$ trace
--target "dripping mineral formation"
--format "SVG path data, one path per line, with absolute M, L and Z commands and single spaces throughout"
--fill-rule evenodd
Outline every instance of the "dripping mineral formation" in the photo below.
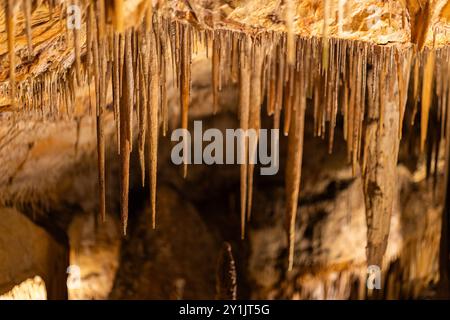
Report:
M 266 283 L 279 283 L 285 274 L 308 280 L 305 254 L 324 243 L 312 240 L 309 248 L 303 244 L 329 230 L 318 231 L 313 227 L 338 215 L 339 205 L 333 214 L 327 214 L 330 206 L 311 218 L 307 208 L 336 196 L 346 186 L 357 184 L 362 197 L 364 222 L 360 247 L 365 249 L 365 258 L 358 266 L 378 265 L 389 274 L 385 285 L 392 290 L 385 297 L 418 296 L 419 288 L 396 286 L 401 275 L 430 280 L 419 271 L 427 268 L 422 260 L 412 267 L 406 261 L 415 261 L 411 253 L 421 240 L 404 240 L 396 254 L 388 254 L 397 236 L 390 226 L 409 231 L 409 219 L 394 214 L 407 208 L 402 170 L 408 167 L 412 193 L 425 176 L 430 182 L 421 194 L 432 192 L 432 204 L 439 207 L 438 228 L 432 233 L 443 236 L 428 242 L 439 243 L 440 259 L 434 267 L 439 291 L 435 296 L 449 294 L 448 190 L 450 103 L 449 69 L 450 65 L 450 4 L 445 0 L 379 1 L 335 0 L 238 0 L 234 1 L 170 0 L 19 0 L 1 0 L 0 17 L 0 158 L 3 162 L 1 204 L 15 207 L 48 208 L 56 193 L 45 192 L 47 185 L 27 185 L 20 173 L 29 170 L 27 163 L 44 155 L 48 145 L 63 149 L 67 141 L 59 142 L 54 132 L 47 145 L 36 140 L 50 135 L 51 127 L 75 120 L 73 164 L 94 157 L 97 169 L 96 178 L 95 222 L 107 223 L 111 211 L 117 211 L 123 234 L 130 238 L 141 187 L 145 188 L 149 228 L 158 237 L 166 217 L 159 217 L 161 184 L 181 190 L 184 184 L 183 199 L 191 198 L 201 209 L 220 199 L 229 204 L 230 218 L 242 244 L 258 240 L 257 227 L 265 216 L 260 204 L 269 199 L 272 216 L 280 220 L 285 243 L 274 259 L 280 258 L 283 271 L 266 271 L 281 277 Z M 241 154 L 237 176 L 238 199 L 210 188 L 199 191 L 211 177 L 199 175 L 190 158 L 190 140 L 195 139 L 195 120 L 201 114 L 210 121 L 232 113 L 236 129 L 246 133 L 234 151 Z M 221 253 L 221 275 L 218 296 L 236 299 L 236 268 L 233 260 L 248 255 L 225 246 Z M 333 165 L 308 173 L 313 158 L 317 165 L 342 154 L 347 162 L 348 177 L 343 173 L 328 176 L 341 177 L 340 182 L 327 186 L 328 194 L 317 196 L 310 193 L 321 186 L 319 179 L 329 173 Z M 344 289 L 363 283 L 354 273 L 344 272 L 347 262 L 337 259 L 332 266 L 315 260 L 313 266 L 321 266 L 314 275 L 320 278 L 322 268 L 339 272 Z M 284 169 L 284 177 L 271 179 L 254 174 L 260 169 L 254 157 L 257 150 L 272 151 L 269 164 Z M 172 174 L 167 152 L 171 131 L 181 129 L 179 150 L 183 150 L 177 175 Z M 358 207 L 348 199 L 346 224 L 340 230 L 352 225 Z M 271 139 L 271 148 L 267 148 L 266 129 L 281 130 L 280 138 Z M 326 148 L 328 157 L 314 158 L 320 147 L 313 144 L 317 137 Z M 24 151 L 11 152 L 25 129 L 30 133 L 20 141 Z M 206 68 L 208 80 L 200 85 L 195 81 Z M 79 11 L 81 24 L 73 29 L 73 14 Z M 53 174 L 72 171 L 63 165 L 55 166 Z M 199 204 L 202 193 L 214 194 L 207 203 Z M 284 189 L 279 200 L 275 186 L 280 179 Z M 95 153 L 88 148 L 90 136 L 94 136 Z M 211 158 L 219 158 L 219 148 L 215 146 Z M 318 292 L 304 285 L 299 292 Z M 328 292 L 329 281 L 324 280 L 323 291 Z M 207 221 L 213 221 L 215 212 L 209 212 Z M 215 139 L 224 134 L 216 127 Z M 233 95 L 232 108 L 226 104 Z M 90 129 L 84 122 L 93 119 Z M 232 184 L 232 174 L 224 180 Z M 276 215 L 282 209 L 284 218 Z

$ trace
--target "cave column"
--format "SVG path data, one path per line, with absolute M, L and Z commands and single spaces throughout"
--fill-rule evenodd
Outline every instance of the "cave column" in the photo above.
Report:
M 400 120 L 398 80 L 395 72 L 385 73 L 386 77 L 377 77 L 378 81 L 384 83 L 376 83 L 370 71 L 367 78 L 369 86 L 367 111 L 368 117 L 364 131 L 364 138 L 365 144 L 362 168 L 363 187 L 366 211 L 367 239 L 366 255 L 368 265 L 376 265 L 382 268 L 383 257 L 387 247 L 394 198 L 397 192 L 397 166 L 399 147 L 399 130 Z M 383 89 L 378 92 L 377 97 L 373 96 L 377 90 L 372 90 L 372 86 Z M 381 62 L 385 64 L 390 63 L 386 60 Z

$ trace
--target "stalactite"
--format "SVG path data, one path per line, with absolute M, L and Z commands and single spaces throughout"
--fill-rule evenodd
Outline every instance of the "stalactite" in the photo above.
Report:
M 115 32 L 113 42 L 113 77 L 112 82 L 114 114 L 115 114 L 117 140 L 117 144 L 118 154 L 120 154 L 120 122 L 121 124 L 120 116 L 120 112 L 121 86 L 121 82 L 120 59 L 121 61 L 120 54 L 120 39 L 124 35 Z
M 133 77 L 133 102 L 131 107 L 129 110 L 130 114 L 129 119 L 130 124 L 128 133 L 130 138 L 131 143 L 130 148 L 130 152 L 133 152 L 133 145 L 134 127 L 133 127 L 135 111 L 135 104 L 138 111 L 138 106 L 139 102 L 138 98 L 139 82 L 138 77 L 139 73 L 137 68 L 137 64 L 138 48 L 136 37 L 137 38 L 136 28 L 130 29 L 131 35 L 131 55 L 132 61 L 131 66 L 131 70 Z
M 13 109 L 15 108 L 16 94 L 16 75 L 15 71 L 16 67 L 15 60 L 15 28 L 14 5 L 14 0 L 4 0 L 5 6 L 6 29 L 8 44 L 9 69 L 9 83 L 11 103 L 10 103 Z
M 295 62 L 296 50 L 295 45 L 294 22 L 295 12 L 296 14 L 295 2 L 292 0 L 287 0 L 285 6 L 285 16 L 287 31 L 287 63 L 292 66 Z
M 283 131 L 285 136 L 288 136 L 291 123 L 292 111 L 292 102 L 293 93 L 291 83 L 292 85 L 293 67 L 291 66 L 285 69 L 287 74 L 288 81 L 287 81 L 289 85 L 286 86 L 284 93 L 284 129 Z
M 347 130 L 348 160 L 353 162 L 352 163 L 353 174 L 355 174 L 355 165 L 353 155 L 355 143 L 354 141 L 355 137 L 354 133 L 355 131 L 355 118 L 356 110 L 358 106 L 355 106 L 356 94 L 356 85 L 357 79 L 356 81 L 357 76 L 356 63 L 354 63 L 355 55 L 353 55 L 353 49 L 355 48 L 351 47 L 349 70 L 350 71 L 349 80 L 350 92 L 348 110 Z
M 167 42 L 168 36 L 166 32 L 166 28 L 164 25 L 164 30 L 160 35 L 161 51 L 160 68 L 161 80 L 160 78 L 161 88 L 161 107 L 163 130 L 163 136 L 166 136 L 168 130 L 169 116 L 169 108 L 167 98 L 167 90 L 166 86 L 167 74 L 167 67 L 169 63 L 168 58 L 168 51 Z
M 411 118 L 411 126 L 414 125 L 415 121 L 415 117 L 417 112 L 418 104 L 420 77 L 420 60 L 418 55 L 416 55 L 414 60 L 413 79 L 413 108 Z
M 158 116 L 159 104 L 159 95 L 160 91 L 159 84 L 159 68 L 158 64 L 156 35 L 155 35 L 154 31 L 150 31 L 149 35 L 150 55 L 150 64 L 149 66 L 150 70 L 149 75 L 150 77 L 149 84 L 150 82 L 148 98 L 149 102 L 148 109 L 148 122 L 150 152 L 149 156 L 150 162 L 149 168 L 150 176 L 150 190 L 151 208 L 152 226 L 154 230 L 156 227 L 156 197 L 157 175 L 158 138 L 159 120 Z M 187 126 L 187 119 L 186 124 Z
M 100 1 L 96 1 L 97 19 L 97 23 L 98 29 L 99 39 L 102 40 L 106 37 L 106 16 L 105 1 L 101 0 Z
M 252 43 L 251 37 L 245 37 L 241 39 L 240 48 L 240 99 L 239 103 L 240 117 L 240 128 L 246 133 L 248 130 L 249 125 L 250 95 L 251 67 L 249 59 Z M 246 212 L 247 200 L 247 191 L 248 161 L 248 139 L 244 134 L 244 139 L 241 148 L 242 163 L 240 169 L 240 179 L 241 223 L 241 238 L 244 239 L 245 235 Z
M 254 143 L 249 143 L 249 153 L 248 176 L 247 189 L 248 187 L 247 208 L 247 220 L 249 220 L 251 215 L 253 192 L 253 176 L 259 135 L 259 131 L 261 126 L 261 120 L 262 88 L 262 84 L 261 82 L 262 78 L 263 56 L 261 45 L 253 42 L 251 73 L 250 88 L 251 92 L 249 106 L 249 128 L 255 130 L 256 136 Z
M 239 53 L 238 49 L 239 45 L 239 38 L 237 34 L 237 32 L 233 32 L 232 35 L 231 59 L 231 79 L 233 83 L 237 83 L 239 78 L 239 69 L 238 71 L 239 65 Z
M 277 45 L 277 56 L 280 57 L 277 64 L 277 72 L 276 94 L 276 98 L 274 116 L 274 128 L 279 130 L 280 126 L 280 115 L 282 107 L 283 101 L 283 97 L 284 77 L 283 77 L 285 70 L 285 62 L 283 58 L 282 57 L 282 49 L 281 45 Z
M 106 72 L 107 72 L 105 48 L 105 29 L 104 22 L 101 18 L 104 14 L 103 2 L 101 1 L 96 3 L 96 7 L 94 7 L 94 2 L 90 2 L 90 10 L 93 10 L 90 14 L 92 26 L 96 25 L 96 31 L 93 35 L 92 41 L 93 57 L 93 61 L 96 101 L 96 120 L 97 142 L 98 171 L 99 193 L 99 214 L 102 221 L 105 221 L 106 217 L 106 196 L 105 173 L 105 149 L 104 126 L 104 115 L 106 104 Z M 77 82 L 81 79 L 80 71 L 77 66 Z M 95 19 L 94 10 L 98 13 L 97 14 L 98 19 Z
M 219 35 L 220 31 L 213 32 L 212 51 L 212 60 L 211 58 L 212 66 L 212 81 L 213 103 L 213 111 L 214 115 L 217 112 L 219 104 L 219 92 L 220 74 L 221 76 L 220 70 L 220 66 L 221 62 L 220 60 L 221 40 Z
M 178 24 L 174 23 L 169 23 L 169 41 L 171 54 L 172 68 L 172 75 L 174 87 L 179 88 L 178 68 L 177 70 L 179 59 L 178 57 L 179 55 L 179 38 L 178 40 L 179 35 L 177 31 L 178 27 L 177 28 Z M 206 45 L 206 52 L 208 51 L 208 47 Z
M 363 72 L 360 71 L 363 68 L 362 63 L 360 45 L 357 48 L 356 74 L 356 82 L 355 84 L 356 88 L 354 97 L 355 101 L 354 127 L 353 136 L 354 134 L 352 151 L 353 151 L 352 159 L 353 175 L 356 175 L 356 171 L 357 163 L 359 159 L 361 141 L 362 123 L 364 112 L 364 106 L 361 100 L 361 89 Z
M 304 88 L 299 88 L 300 102 L 298 106 L 292 110 L 291 124 L 291 128 L 289 136 L 285 180 L 286 186 L 285 190 L 286 194 L 286 223 L 288 238 L 288 270 L 293 270 L 294 258 L 295 234 L 296 226 L 296 219 L 299 195 L 300 187 L 303 150 L 303 139 L 304 129 L 305 111 L 306 105 Z
M 276 67 L 275 54 L 272 53 L 269 58 L 268 64 L 269 64 L 268 68 L 267 83 L 268 81 L 267 88 L 267 115 L 270 116 L 274 115 L 275 111 L 276 87 L 275 75 L 276 71 Z
M 178 37 L 180 41 L 177 45 L 178 48 L 180 48 L 180 71 L 179 75 L 180 87 L 181 113 L 181 127 L 187 131 L 188 125 L 188 117 L 190 94 L 190 80 L 191 52 L 191 37 L 188 26 L 180 24 L 179 27 L 180 28 L 179 32 Z M 187 153 L 184 156 L 184 161 L 183 176 L 186 177 L 187 175 Z M 185 138 L 182 140 L 187 144 L 187 139 Z M 187 150 L 188 147 L 186 144 L 184 150 Z
M 237 276 L 235 262 L 233 257 L 231 245 L 227 242 L 225 242 L 221 250 L 219 258 L 217 263 L 216 282 L 216 300 L 237 300 Z
M 94 31 L 92 41 L 93 41 L 92 45 L 93 55 L 92 53 L 93 59 L 93 67 L 95 87 L 96 105 L 96 115 L 99 116 L 100 100 L 100 82 L 101 72 L 100 68 L 99 45 L 99 33 Z M 91 4 L 92 16 L 91 14 L 92 24 L 95 25 L 95 29 L 97 32 L 98 27 L 96 23 L 94 2 L 92 0 Z
M 399 117 L 400 115 L 399 124 L 399 137 L 401 140 L 402 134 L 403 122 L 406 106 L 408 89 L 409 85 L 409 81 L 411 66 L 411 55 L 408 53 L 404 54 L 396 50 L 395 55 L 397 67 L 398 80 L 399 86 Z
M 231 42 L 230 44 L 231 37 L 231 33 L 228 31 L 224 31 L 219 33 L 219 40 L 220 44 L 219 49 L 219 65 L 218 88 L 218 92 L 222 91 L 224 81 L 228 81 L 229 83 L 231 64 L 230 57 L 231 49 Z M 217 105 L 219 105 L 219 96 L 217 96 Z
M 330 114 L 329 125 L 329 131 L 328 150 L 330 154 L 332 153 L 334 141 L 334 133 L 336 124 L 337 108 L 338 82 L 339 83 L 338 77 L 339 69 L 338 60 L 337 62 L 338 56 L 338 52 L 336 52 L 336 47 L 340 44 L 337 44 L 333 41 L 331 48 L 330 67 L 329 73 L 330 77 L 329 84 L 329 94 L 328 92 Z M 334 86 L 331 84 L 335 84 Z
M 121 33 L 119 33 L 120 37 L 119 38 L 119 79 L 123 80 L 123 74 L 125 71 L 125 62 L 124 64 L 125 58 L 125 32 Z M 123 81 L 119 81 L 120 90 L 122 93 L 123 87 Z
M 142 137 L 145 133 L 144 130 L 144 126 L 143 113 L 146 113 L 146 107 L 144 101 L 144 97 L 142 91 L 147 88 L 143 83 L 143 73 L 141 53 L 143 49 L 141 32 L 140 28 L 137 28 L 135 35 L 135 56 L 134 73 L 135 77 L 134 79 L 135 87 L 134 92 L 135 98 L 135 102 L 136 118 L 138 126 L 137 142 L 138 148 L 138 153 L 141 173 L 141 177 L 142 187 L 146 186 L 145 185 L 145 157 L 144 153 L 145 147 L 145 142 L 142 142 Z
M 423 77 L 422 91 L 421 106 L 421 132 L 420 149 L 422 153 L 424 150 L 427 133 L 428 125 L 429 112 L 431 103 L 432 95 L 432 89 L 434 77 L 433 76 L 435 60 L 435 55 L 434 50 L 428 51 Z
M 319 72 L 314 75 L 314 107 L 315 135 L 321 138 L 322 134 L 323 126 L 323 122 L 322 120 L 323 116 L 322 89 L 323 91 L 321 79 Z
M 148 93 L 146 89 L 147 88 L 148 74 L 149 62 L 148 64 L 149 57 L 148 44 L 144 41 L 143 41 L 139 55 L 139 70 L 137 71 L 140 74 L 139 79 L 140 83 L 139 85 L 141 89 L 139 92 L 140 97 L 136 97 L 141 101 L 138 105 L 138 109 L 139 131 L 138 138 L 139 160 L 140 162 L 142 186 L 146 185 L 145 184 L 145 146 L 147 130 L 147 116 L 148 112 L 147 108 L 148 104 Z M 146 31 L 139 31 L 143 33 L 138 36 L 142 39 L 145 35 L 142 34 Z
M 115 31 L 118 33 L 122 33 L 124 30 L 124 20 L 123 16 L 124 8 L 123 0 L 114 0 L 114 19 Z
M 106 218 L 106 201 L 105 168 L 105 150 L 104 127 L 104 111 L 102 107 L 100 107 L 98 116 L 96 117 L 97 137 L 97 142 L 98 164 L 98 171 L 99 193 L 99 214 L 103 222 Z
M 329 41 L 328 36 L 329 30 L 328 20 L 330 17 L 330 12 L 332 12 L 331 7 L 330 9 L 331 4 L 331 0 L 324 0 L 323 3 L 323 26 L 322 35 L 323 39 L 322 52 L 322 70 L 324 71 L 328 69 L 329 49 Z
M 120 110 L 120 134 L 121 150 L 120 154 L 121 160 L 121 183 L 120 187 L 121 191 L 121 217 L 124 236 L 126 234 L 128 219 L 128 206 L 129 184 L 130 161 L 131 143 L 132 143 L 130 126 L 132 125 L 130 116 L 132 113 L 134 97 L 134 83 L 133 70 L 132 66 L 133 62 L 132 57 L 132 43 L 131 41 L 132 35 L 130 30 L 125 33 L 124 50 L 125 54 L 124 59 L 124 67 L 122 83 L 122 96 Z

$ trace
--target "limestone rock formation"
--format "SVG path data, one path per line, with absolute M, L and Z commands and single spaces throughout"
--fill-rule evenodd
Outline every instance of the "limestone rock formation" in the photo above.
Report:
M 2 208 L 0 211 L 1 220 L 0 229 L 0 292 L 6 292 L 12 289 L 16 285 L 28 279 L 32 279 L 38 276 L 45 282 L 47 299 L 67 299 L 66 275 L 66 271 L 69 264 L 69 251 L 67 239 L 55 230 L 54 234 L 50 234 L 43 229 L 35 225 L 19 212 L 13 209 Z
M 448 225 L 449 101 L 449 3 L 445 0 L 362 1 L 352 0 L 235 0 L 231 1 L 187 0 L 75 0 L 1 0 L 0 13 L 0 205 L 18 209 L 37 223 L 68 234 L 72 220 L 78 213 L 90 214 L 94 225 L 119 218 L 124 241 L 121 254 L 159 267 L 170 265 L 154 283 L 123 292 L 120 273 L 136 269 L 121 262 L 111 297 L 214 297 L 215 264 L 220 242 L 229 241 L 235 258 L 239 297 L 364 298 L 373 295 L 362 290 L 367 265 L 379 266 L 385 274 L 383 298 L 436 296 L 448 294 L 449 262 Z M 266 180 L 256 174 L 257 168 L 246 154 L 242 164 L 213 172 L 211 168 L 185 164 L 175 169 L 169 159 L 171 130 L 180 127 L 188 130 L 195 118 L 222 129 L 232 126 L 247 130 L 280 129 L 280 162 L 283 173 Z M 412 210 L 404 193 L 424 198 L 425 217 L 407 212 Z M 161 240 L 170 252 L 142 253 L 140 247 L 157 248 Z M 204 236 L 194 240 L 188 255 L 179 248 L 197 232 Z M 246 138 L 241 149 L 245 154 L 257 147 Z M 418 247 L 434 257 L 427 259 L 412 254 Z M 144 284 L 151 278 L 148 265 L 143 265 Z M 54 286 L 45 269 L 42 278 L 47 286 Z M 104 239 L 95 244 L 118 250 Z M 350 254 L 341 242 L 350 242 L 355 249 Z M 176 281 L 174 296 L 165 286 Z M 180 265 L 169 263 L 178 259 L 186 260 L 186 266 Z M 320 151 L 320 157 L 314 164 L 309 158 Z M 7 251 L 7 261 L 14 261 L 13 252 Z M 423 241 L 433 247 L 426 250 L 419 245 Z M 214 263 L 202 265 L 207 255 Z M 260 259 L 269 259 L 262 271 Z M 411 279 L 425 279 L 414 286 Z M 261 212 L 271 212 L 265 221 Z M 209 205 L 217 210 L 206 214 Z M 326 188 L 337 189 L 331 196 Z M 270 272 L 267 278 L 255 276 Z M 356 230 L 346 236 L 345 229 Z M 228 211 L 226 220 L 219 214 Z M 194 252 L 199 245 L 206 250 Z

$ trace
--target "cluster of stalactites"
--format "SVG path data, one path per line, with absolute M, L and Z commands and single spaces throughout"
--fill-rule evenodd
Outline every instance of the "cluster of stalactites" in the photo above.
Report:
M 105 219 L 106 205 L 104 120 L 108 94 L 112 92 L 112 107 L 117 129 L 117 143 L 121 161 L 121 212 L 124 234 L 127 227 L 130 158 L 133 142 L 133 117 L 136 113 L 138 128 L 137 138 L 143 185 L 145 181 L 145 171 L 149 172 L 152 223 L 156 227 L 156 190 L 158 135 L 168 131 L 168 110 L 166 90 L 166 73 L 172 71 L 180 95 L 181 126 L 187 129 L 191 80 L 191 56 L 204 48 L 212 61 L 213 109 L 218 110 L 221 87 L 227 82 L 237 82 L 240 88 L 239 119 L 241 129 L 260 129 L 262 106 L 265 101 L 268 115 L 273 117 L 273 126 L 289 136 L 286 172 L 286 225 L 289 247 L 288 269 L 293 268 L 297 209 L 300 189 L 305 113 L 308 104 L 313 110 L 315 135 L 328 138 L 329 150 L 333 149 L 334 133 L 339 113 L 343 118 L 343 130 L 350 161 L 356 176 L 359 163 L 363 176 L 367 163 L 366 149 L 382 135 L 386 102 L 394 99 L 398 105 L 399 132 L 391 138 L 398 142 L 401 137 L 403 119 L 408 101 L 412 101 L 415 111 L 420 101 L 421 149 L 425 149 L 432 96 L 438 96 L 437 112 L 444 136 L 450 90 L 448 83 L 448 52 L 446 48 L 416 53 L 412 47 L 390 45 L 378 46 L 365 42 L 327 38 L 300 38 L 291 33 L 263 32 L 255 34 L 222 28 L 201 28 L 162 14 L 146 1 L 144 20 L 130 30 L 124 27 L 123 1 L 83 1 L 87 41 L 81 45 L 77 29 L 73 31 L 74 65 L 64 72 L 47 73 L 20 84 L 16 90 L 14 72 L 14 21 L 11 8 L 12 0 L 6 0 L 8 42 L 10 50 L 10 88 L 12 99 L 24 110 L 50 110 L 51 114 L 72 113 L 76 90 L 86 85 L 94 92 L 98 155 L 99 205 L 101 218 Z M 241 233 L 244 238 L 246 222 L 251 218 L 254 165 L 247 159 L 241 167 Z M 378 120 L 379 128 L 376 135 L 366 130 L 367 124 Z M 248 155 L 249 148 L 257 148 L 246 141 L 242 155 Z M 149 163 L 146 171 L 145 164 L 146 145 Z M 410 72 L 413 76 L 412 86 L 409 84 Z M 184 165 L 184 176 L 188 170 Z
M 99 210 L 102 221 L 106 216 L 105 152 L 104 121 L 109 95 L 113 97 L 112 107 L 117 129 L 117 148 L 121 161 L 121 214 L 124 234 L 127 228 L 130 155 L 133 142 L 133 114 L 136 109 L 138 127 L 139 153 L 142 169 L 142 184 L 145 180 L 145 148 L 147 140 L 151 191 L 151 207 L 153 226 L 155 226 L 156 198 L 156 179 L 158 136 L 161 118 L 163 122 L 164 135 L 167 129 L 168 117 L 165 82 L 170 49 L 174 65 L 181 64 L 184 71 L 177 69 L 180 74 L 178 84 L 183 87 L 182 94 L 186 116 L 190 81 L 187 75 L 190 68 L 191 48 L 185 44 L 191 42 L 192 32 L 188 26 L 177 22 L 170 23 L 154 13 L 151 1 L 145 1 L 143 21 L 133 28 L 124 29 L 123 0 L 110 1 L 76 0 L 57 3 L 49 0 L 48 6 L 78 4 L 83 10 L 83 27 L 86 31 L 86 42 L 80 43 L 80 28 L 66 29 L 67 33 L 74 33 L 65 39 L 72 41 L 74 64 L 67 69 L 53 70 L 28 79 L 16 86 L 15 75 L 15 23 L 14 14 L 16 2 L 8 0 L 5 3 L 6 24 L 9 52 L 9 92 L 11 99 L 11 110 L 31 114 L 55 118 L 75 112 L 77 91 L 87 87 L 89 95 L 89 106 L 94 99 L 97 137 L 99 197 Z M 31 20 L 31 7 L 34 3 L 24 0 L 22 5 L 27 14 L 26 19 L 28 27 Z M 32 45 L 31 28 L 27 27 L 28 49 L 32 55 Z
M 366 42 L 337 39 L 292 37 L 289 33 L 264 32 L 254 35 L 226 30 L 215 30 L 212 50 L 214 102 L 216 106 L 222 81 L 237 80 L 240 90 L 239 120 L 241 129 L 259 129 L 263 102 L 265 102 L 268 116 L 273 116 L 273 127 L 281 129 L 285 135 L 289 135 L 286 168 L 286 220 L 289 248 L 288 270 L 293 267 L 297 208 L 300 189 L 305 111 L 307 105 L 312 108 L 315 135 L 327 139 L 330 154 L 333 150 L 334 134 L 338 114 L 343 118 L 343 133 L 347 146 L 348 158 L 355 176 L 361 174 L 365 180 L 366 199 L 374 196 L 370 191 L 370 185 L 378 179 L 377 175 L 388 174 L 388 170 L 381 170 L 371 163 L 370 168 L 376 170 L 375 177 L 370 173 L 366 173 L 368 162 L 380 161 L 381 141 L 391 140 L 386 146 L 392 149 L 391 161 L 396 165 L 399 144 L 402 137 L 404 120 L 407 106 L 411 108 L 408 113 L 408 124 L 413 124 L 416 118 L 420 119 L 420 137 L 418 148 L 421 152 L 427 151 L 428 158 L 434 157 L 436 174 L 440 142 L 445 135 L 449 121 L 447 109 L 450 92 L 448 84 L 449 51 L 447 47 L 436 49 L 430 48 L 417 52 L 414 46 L 378 46 Z M 245 162 L 241 167 L 241 234 L 245 235 L 245 225 L 251 214 L 253 188 L 252 184 L 254 165 Z M 368 246 L 372 246 L 371 239 L 382 238 L 384 243 L 379 245 L 384 253 L 387 244 L 394 192 L 384 192 L 385 211 L 373 214 L 388 215 L 387 222 L 380 226 L 373 223 L 373 219 L 368 216 Z M 385 132 L 392 121 L 385 120 L 385 116 L 395 116 L 397 125 L 395 133 Z M 429 125 L 429 116 L 441 128 L 430 134 Z M 243 155 L 248 155 L 249 141 L 245 142 Z M 375 154 L 369 155 L 369 146 L 375 146 Z M 368 127 L 372 123 L 377 123 L 376 130 Z M 431 103 L 434 96 L 437 103 Z M 295 54 L 291 57 L 292 47 Z

